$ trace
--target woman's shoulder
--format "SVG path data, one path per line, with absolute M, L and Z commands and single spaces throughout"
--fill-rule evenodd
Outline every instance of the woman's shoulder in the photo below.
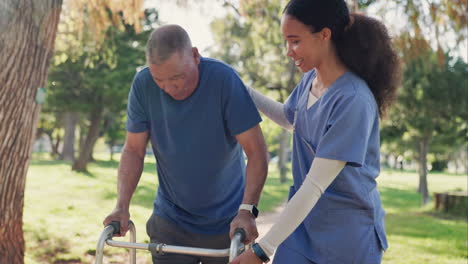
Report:
M 373 95 L 367 83 L 360 77 L 354 73 L 348 70 L 342 77 L 338 86 L 335 90 L 335 96 L 346 97 L 356 97 L 357 99 L 361 99 L 366 100 L 373 99 Z
M 327 94 L 327 103 L 336 107 L 342 105 L 346 105 L 356 107 L 369 107 L 373 110 L 377 110 L 377 104 L 373 95 L 370 89 L 365 81 L 361 78 L 355 74 L 351 72 L 346 72 L 338 81 L 335 86 L 330 93 Z

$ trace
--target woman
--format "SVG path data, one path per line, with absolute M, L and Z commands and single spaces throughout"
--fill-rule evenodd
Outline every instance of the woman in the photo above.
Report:
M 393 100 L 399 82 L 399 64 L 385 26 L 376 20 L 362 15 L 350 15 L 344 0 L 292 0 L 285 7 L 281 23 L 282 32 L 287 44 L 287 53 L 304 74 L 301 80 L 284 105 L 273 101 L 253 90 L 249 90 L 257 106 L 267 116 L 282 126 L 293 131 L 293 162 L 292 167 L 294 183 L 290 191 L 290 200 L 276 223 L 266 235 L 248 251 L 236 258 L 232 263 L 267 263 L 276 249 L 274 263 L 376 264 L 381 262 L 382 255 L 387 246 L 384 224 L 384 215 L 375 179 L 379 174 L 379 120 Z

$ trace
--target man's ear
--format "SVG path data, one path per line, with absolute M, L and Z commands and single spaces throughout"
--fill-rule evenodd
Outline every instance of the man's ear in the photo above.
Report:
M 200 59 L 201 55 L 199 53 L 197 48 L 195 47 L 193 47 L 192 50 L 192 54 L 196 64 L 198 65 L 200 63 Z

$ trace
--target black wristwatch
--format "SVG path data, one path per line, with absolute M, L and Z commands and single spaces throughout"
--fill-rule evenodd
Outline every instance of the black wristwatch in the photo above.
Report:
M 254 243 L 251 248 L 252 248 L 253 253 L 263 262 L 266 263 L 270 261 L 270 259 L 259 245 L 258 243 Z
M 239 208 L 239 210 L 245 210 L 249 211 L 256 219 L 258 216 L 259 212 L 257 208 L 254 204 L 241 204 Z

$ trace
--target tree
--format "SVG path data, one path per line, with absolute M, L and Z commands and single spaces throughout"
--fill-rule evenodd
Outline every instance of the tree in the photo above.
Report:
M 253 88 L 261 90 L 279 101 L 283 102 L 294 88 L 298 80 L 299 75 L 293 61 L 289 60 L 285 54 L 284 43 L 280 32 L 281 13 L 286 1 L 277 0 L 271 1 L 263 0 L 259 1 L 243 0 L 237 5 L 230 1 L 225 0 L 224 4 L 230 11 L 225 17 L 214 21 L 211 26 L 215 37 L 215 41 L 220 44 L 216 49 L 212 50 L 212 55 L 228 63 L 238 70 L 244 81 Z M 278 166 L 282 183 L 286 180 L 286 165 L 290 138 L 288 132 L 280 129 L 273 140 L 280 143 L 277 152 L 279 159 Z M 270 147 L 272 142 L 268 142 Z
M 113 29 L 107 33 L 107 37 L 104 43 L 105 50 L 82 55 L 87 59 L 94 57 L 92 65 L 85 67 L 83 74 L 83 85 L 84 97 L 79 101 L 81 105 L 86 106 L 89 123 L 85 140 L 81 146 L 78 158 L 73 164 L 72 169 L 78 171 L 86 171 L 89 158 L 92 154 L 94 146 L 98 138 L 104 133 L 103 128 L 110 129 L 116 126 L 106 126 L 102 124 L 104 120 L 104 113 L 109 112 L 119 116 L 126 108 L 126 102 L 130 85 L 138 67 L 145 64 L 145 58 L 144 53 L 145 45 L 152 28 L 149 26 L 155 22 L 149 18 L 155 14 L 157 20 L 157 14 L 154 9 L 146 12 L 146 19 L 147 30 L 140 33 L 136 33 L 136 28 L 130 25 L 124 25 L 123 31 Z M 107 58 L 111 58 L 106 60 L 106 52 L 113 53 Z M 105 51 L 110 48 L 110 51 Z
M 35 100 L 38 88 L 45 86 L 48 67 L 53 51 L 55 37 L 61 9 L 62 1 L 45 0 L 40 2 L 5 0 L 0 9 L 0 26 L 2 30 L 0 37 L 0 82 L 2 86 L 2 92 L 0 96 L 0 116 L 2 124 L 0 128 L 0 257 L 0 263 L 22 263 L 24 255 L 24 243 L 22 225 L 25 180 L 40 107 L 40 101 Z
M 405 41 L 407 44 L 424 41 L 430 45 L 427 47 L 420 46 L 420 50 L 414 50 L 414 53 L 405 55 L 412 57 L 418 56 L 427 51 L 426 48 L 436 51 L 439 65 L 443 65 L 446 52 L 454 56 L 453 52 L 457 51 L 460 43 L 466 39 L 466 29 L 467 25 L 466 18 L 466 14 L 468 11 L 468 2 L 463 0 L 453 0 L 449 1 L 443 0 L 387 0 L 379 2 L 380 8 L 379 12 L 383 19 L 391 23 L 395 23 L 386 16 L 393 16 L 397 13 L 400 18 L 398 22 L 401 27 L 401 33 L 405 33 L 406 37 Z M 465 49 L 460 52 L 466 52 Z
M 110 160 L 112 161 L 114 160 L 113 156 L 115 152 L 114 147 L 119 144 L 123 145 L 125 138 L 126 134 L 125 125 L 125 121 L 126 111 L 121 111 L 120 113 L 116 112 L 109 112 L 104 115 L 104 124 L 103 129 L 106 140 L 106 144 L 108 145 L 110 153 Z
M 365 9 L 376 1 L 377 0 L 348 0 L 346 1 L 348 4 L 350 12 L 357 12 L 361 11 Z
M 31 154 L 31 150 L 43 97 L 43 89 L 38 89 L 45 86 L 48 68 L 53 52 L 56 35 L 62 4 L 62 0 L 44 0 L 40 1 L 22 0 L 4 0 L 1 5 L 0 12 L 0 26 L 2 30 L 0 37 L 0 81 L 3 90 L 0 96 L 0 116 L 2 124 L 0 130 L 0 263 L 18 264 L 24 262 L 24 242 L 22 224 L 25 180 Z M 125 11 L 127 12 L 140 7 L 132 1 L 106 5 L 125 9 L 125 4 L 133 6 Z M 109 1 L 103 1 L 104 5 Z
M 54 59 L 54 64 L 50 67 L 48 81 L 48 95 L 45 106 L 41 115 L 52 115 L 60 119 L 56 122 L 59 126 L 64 128 L 63 143 L 63 147 L 59 155 L 59 159 L 70 161 L 75 161 L 75 130 L 80 117 L 79 113 L 87 109 L 76 99 L 81 97 L 80 89 L 83 83 L 83 77 L 82 73 L 84 66 L 84 61 L 68 59 L 62 63 L 56 64 L 57 59 L 62 53 L 56 52 Z M 41 129 L 42 122 L 38 125 Z
M 405 65 L 403 86 L 397 99 L 394 111 L 391 112 L 392 119 L 398 120 L 400 126 L 404 126 L 403 142 L 407 142 L 405 147 L 413 149 L 419 165 L 418 173 L 420 178 L 418 190 L 422 196 L 422 204 L 426 204 L 429 200 L 429 195 L 427 182 L 428 164 L 427 156 L 431 152 L 430 146 L 439 147 L 437 152 L 441 154 L 441 146 L 445 145 L 443 152 L 451 149 L 466 138 L 466 121 L 468 117 L 466 102 L 467 87 L 466 82 L 467 64 L 460 59 L 455 60 L 447 55 L 443 58 L 444 64 L 439 66 L 440 57 L 433 51 L 428 53 L 423 57 L 418 57 L 407 61 Z
M 59 131 L 60 125 L 61 125 L 59 121 L 62 118 L 56 113 L 47 113 L 42 112 L 39 119 L 38 126 L 36 134 L 36 139 L 40 138 L 42 135 L 46 135 L 49 140 L 51 153 L 50 151 L 51 157 L 56 158 L 60 155 L 58 149 L 61 142 L 61 135 Z M 44 104 L 42 111 L 47 108 L 47 104 Z
M 427 156 L 431 151 L 430 144 L 434 148 L 440 140 L 442 133 L 450 134 L 461 129 L 460 122 L 448 115 L 444 125 L 443 119 L 451 109 L 460 109 L 460 100 L 467 92 L 459 90 L 464 87 L 456 84 L 448 85 L 450 81 L 446 78 L 453 77 L 453 71 L 459 71 L 459 67 L 454 67 L 454 62 L 451 58 L 458 50 L 459 43 L 466 39 L 466 22 L 467 2 L 458 0 L 450 1 L 437 0 L 433 1 L 423 0 L 388 0 L 381 3 L 380 13 L 389 26 L 394 21 L 388 20 L 387 14 L 399 14 L 403 15 L 398 24 L 402 26 L 395 40 L 395 44 L 404 65 L 404 81 L 394 111 L 391 111 L 389 117 L 399 128 L 404 130 L 403 139 L 396 143 L 412 151 L 419 164 L 418 172 L 420 179 L 418 191 L 422 194 L 422 204 L 428 203 L 429 199 L 427 181 Z M 449 91 L 461 97 L 451 99 L 445 94 Z M 446 130 L 449 126 L 453 130 Z M 459 116 L 456 112 L 454 116 Z

